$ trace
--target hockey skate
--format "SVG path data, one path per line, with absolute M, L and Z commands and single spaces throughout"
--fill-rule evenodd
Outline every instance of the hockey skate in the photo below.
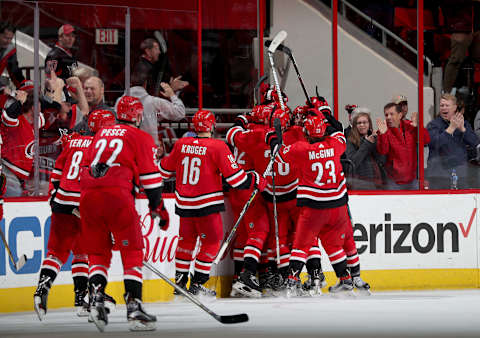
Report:
M 48 298 L 50 281 L 50 277 L 44 276 L 40 280 L 37 288 L 34 294 L 34 308 L 40 321 L 44 320 L 47 310 L 47 302 Z
M 233 289 L 239 293 L 247 297 L 252 298 L 260 298 L 262 295 L 258 280 L 254 274 L 247 270 L 243 270 L 240 274 L 238 281 L 233 285 Z
M 326 280 L 324 275 L 322 271 L 318 269 L 313 270 L 313 275 L 309 274 L 307 280 L 303 283 L 302 288 L 302 289 L 306 294 L 306 295 L 314 297 L 323 295 L 321 289 L 327 286 Z
M 87 289 L 83 289 L 85 290 L 75 290 L 75 300 L 74 305 L 77 310 L 77 316 L 81 317 L 85 317 L 89 316 L 90 307 L 89 304 L 87 297 L 88 292 Z
M 192 295 L 197 296 L 201 296 L 211 298 L 215 298 L 216 296 L 216 292 L 207 288 L 203 285 L 198 283 L 192 283 L 192 281 L 190 287 L 188 290 Z
M 353 295 L 353 282 L 351 278 L 348 278 L 344 279 L 339 279 L 339 280 L 336 285 L 329 287 L 329 293 L 341 295 Z
M 129 296 L 128 293 L 124 295 L 127 309 L 127 318 L 129 325 L 129 331 L 151 331 L 156 330 L 156 324 L 155 324 L 157 320 L 156 316 L 148 314 L 144 309 L 142 303 L 139 299 L 135 299 Z
M 108 319 L 107 310 L 105 306 L 105 295 L 101 292 L 95 292 L 92 297 L 93 301 L 91 305 L 89 318 L 89 322 L 93 321 L 95 325 L 96 325 L 100 332 L 104 332 L 105 327 L 108 323 Z
M 353 276 L 353 283 L 354 287 L 360 294 L 369 296 L 370 294 L 371 296 L 370 286 L 369 284 L 362 280 L 363 279 L 359 276 L 355 276 L 354 278 Z
M 239 278 L 238 276 L 234 276 L 234 278 L 232 280 L 232 288 L 230 293 L 230 297 L 233 298 L 242 298 L 243 296 L 244 295 L 240 293 L 233 288 L 233 285 L 238 282 Z
M 285 285 L 285 281 L 283 277 L 280 273 L 276 273 L 270 272 L 265 276 L 265 280 L 261 283 L 261 287 L 264 291 L 263 296 L 265 297 L 272 296 L 276 296 L 274 297 L 280 296 L 282 289 L 284 289 Z
M 188 281 L 188 274 L 180 273 L 176 273 L 175 278 L 175 284 L 186 291 L 188 291 L 187 290 L 186 286 Z M 176 296 L 183 296 L 182 294 L 175 289 L 174 288 L 173 294 Z
M 285 283 L 286 289 L 286 297 L 289 298 L 294 297 L 298 297 L 303 295 L 301 284 L 301 282 L 299 278 L 293 275 L 290 275 L 287 279 Z

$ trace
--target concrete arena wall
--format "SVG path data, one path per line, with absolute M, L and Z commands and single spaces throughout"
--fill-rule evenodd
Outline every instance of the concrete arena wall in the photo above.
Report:
M 363 277 L 372 285 L 373 290 L 410 289 L 479 288 L 478 193 L 446 195 L 404 195 L 350 196 L 350 206 L 355 225 L 354 232 L 360 256 Z M 0 244 L 0 312 L 33 311 L 33 293 L 34 293 L 42 260 L 45 254 L 50 226 L 50 208 L 46 201 L 5 202 L 5 217 L 0 223 L 14 256 L 25 253 L 29 261 L 20 271 L 16 271 L 10 262 L 3 243 Z M 142 231 L 144 236 L 146 258 L 170 278 L 174 277 L 174 254 L 178 239 L 178 216 L 174 215 L 174 199 L 166 198 L 166 206 L 171 216 L 171 225 L 168 231 L 164 232 L 153 226 L 147 216 L 147 202 L 144 198 L 137 201 L 137 208 L 142 217 Z M 73 307 L 73 288 L 69 260 L 56 280 L 49 297 L 49 308 Z M 144 268 L 144 299 L 147 302 L 172 300 L 172 288 Z M 211 271 L 213 276 L 209 282 L 221 296 L 228 296 L 233 266 L 230 257 L 226 257 Z M 108 292 L 121 302 L 123 293 L 122 270 L 119 255 L 115 251 L 109 275 Z M 322 262 L 330 286 L 336 281 L 325 253 Z M 229 206 L 223 216 L 226 227 L 233 224 Z

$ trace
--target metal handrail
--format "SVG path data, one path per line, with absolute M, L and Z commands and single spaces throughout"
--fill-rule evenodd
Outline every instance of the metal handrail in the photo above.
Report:
M 382 31 L 382 45 L 387 46 L 387 42 L 386 39 L 387 35 L 391 37 L 418 57 L 418 51 L 406 42 L 400 37 L 378 22 L 371 17 L 365 14 L 360 10 L 345 0 L 340 0 L 342 8 L 342 16 L 346 17 L 345 5 L 346 6 L 360 16 Z M 432 71 L 432 61 L 428 57 L 424 55 L 424 58 L 428 65 L 428 76 L 430 76 Z

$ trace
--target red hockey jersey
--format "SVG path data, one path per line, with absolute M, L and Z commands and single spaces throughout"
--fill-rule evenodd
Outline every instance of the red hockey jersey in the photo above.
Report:
M 348 200 L 346 181 L 340 160 L 340 158 L 346 148 L 346 142 L 344 134 L 340 132 L 336 132 L 330 136 L 326 136 L 324 141 L 318 142 L 311 144 L 305 141 L 300 141 L 290 145 L 284 146 L 279 151 L 277 159 L 285 163 L 289 163 L 294 166 L 298 172 L 299 184 L 297 194 L 297 205 L 321 209 L 324 208 L 333 208 L 346 204 Z
M 80 196 L 80 176 L 81 168 L 87 167 L 87 152 L 93 140 L 93 136 L 81 136 L 79 135 L 69 140 L 63 147 L 63 150 L 55 162 L 55 167 L 51 175 L 50 181 L 53 186 L 57 186 L 56 192 L 52 199 L 52 211 L 56 212 L 71 213 L 73 208 L 79 206 Z
M 28 122 L 24 115 L 21 115 L 17 118 L 13 118 L 7 115 L 6 111 L 4 109 L 1 116 L 2 123 L 0 125 L 0 130 L 3 141 L 3 146 L 1 152 L 3 163 L 19 178 L 24 180 L 29 178 L 33 163 L 33 159 L 35 151 L 34 146 L 34 134 L 33 125 Z M 45 120 L 42 113 L 39 114 L 39 128 L 43 128 L 45 124 Z
M 239 167 L 227 145 L 222 141 L 210 138 L 202 138 L 186 137 L 178 140 L 175 144 L 172 152 L 161 160 L 160 169 L 163 178 L 169 178 L 176 174 L 176 213 L 183 217 L 199 217 L 225 210 L 222 186 L 222 175 L 230 186 L 237 188 L 248 182 L 248 178 L 244 170 Z
M 160 187 L 164 184 L 159 171 L 157 156 L 157 148 L 152 137 L 148 133 L 133 126 L 124 124 L 117 124 L 117 125 L 106 127 L 98 131 L 94 137 L 87 156 L 88 170 L 84 170 L 81 176 L 81 191 L 101 187 L 123 187 L 133 192 L 134 187 L 142 186 L 145 189 L 155 189 Z M 103 164 L 107 169 L 100 178 L 92 176 L 92 168 L 98 164 Z
M 248 156 L 252 158 L 255 170 L 261 174 L 265 171 L 270 160 L 270 148 L 265 142 L 266 129 L 261 129 L 245 130 L 238 126 L 230 129 L 227 133 L 227 141 L 241 151 L 245 151 Z M 273 166 L 275 172 L 275 190 L 276 200 L 279 202 L 293 200 L 296 196 L 298 181 L 297 174 L 292 166 L 287 162 L 277 163 Z M 297 128 L 289 128 L 285 134 L 284 140 L 286 144 L 292 144 L 299 140 L 303 139 L 303 133 L 298 131 Z M 266 200 L 272 202 L 273 200 L 273 185 L 271 173 L 266 173 L 267 185 L 263 193 L 262 193 Z

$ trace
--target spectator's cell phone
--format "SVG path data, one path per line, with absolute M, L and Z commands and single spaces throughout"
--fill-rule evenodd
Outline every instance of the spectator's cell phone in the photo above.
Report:
M 368 130 L 367 135 L 370 136 L 373 134 L 372 130 Z

